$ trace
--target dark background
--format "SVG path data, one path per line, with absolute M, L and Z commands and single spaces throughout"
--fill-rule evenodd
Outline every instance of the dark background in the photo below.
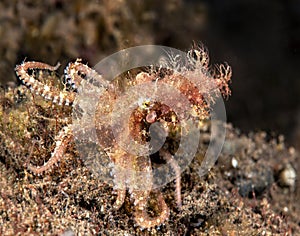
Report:
M 19 1 L 2 0 L 0 4 L 0 80 L 3 86 L 13 86 L 18 83 L 14 73 L 14 66 L 24 60 L 34 60 L 54 64 L 59 61 L 62 63 L 61 72 L 66 63 L 79 57 L 83 58 L 93 66 L 97 61 L 111 53 L 130 46 L 146 44 L 159 44 L 185 50 L 189 49 L 193 41 L 203 43 L 209 50 L 212 63 L 228 62 L 233 68 L 232 95 L 226 103 L 228 121 L 245 132 L 265 130 L 271 135 L 277 135 L 282 133 L 286 136 L 288 143 L 300 147 L 300 68 L 300 2 L 295 0 L 288 1 L 270 0 L 259 1 L 255 0 L 237 0 L 225 1 L 221 0 L 199 1 L 186 0 L 156 1 L 127 1 L 123 0 L 113 1 L 54 0 L 40 1 L 29 0 Z

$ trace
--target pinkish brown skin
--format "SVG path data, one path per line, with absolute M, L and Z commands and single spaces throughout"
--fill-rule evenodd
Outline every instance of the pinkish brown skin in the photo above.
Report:
M 187 97 L 194 107 L 197 114 L 201 119 L 207 117 L 210 104 L 203 97 L 202 92 L 208 93 L 208 98 L 213 100 L 214 94 L 209 94 L 211 88 L 219 88 L 223 96 L 230 96 L 230 90 L 228 86 L 231 76 L 231 68 L 226 65 L 220 65 L 210 76 L 208 65 L 209 59 L 205 50 L 197 48 L 189 51 L 188 55 L 196 59 L 196 65 L 200 66 L 201 70 L 197 71 L 198 75 L 207 80 L 207 87 L 204 86 L 199 89 L 192 84 L 188 79 L 180 75 L 169 73 L 164 74 L 160 80 L 157 80 L 157 75 L 150 74 L 144 72 L 140 73 L 130 82 L 132 86 L 143 83 L 148 82 L 166 83 L 174 87 Z M 149 228 L 161 225 L 169 219 L 170 211 L 161 192 L 157 192 L 157 200 L 160 211 L 156 217 L 150 217 L 147 211 L 147 207 L 152 184 L 152 180 L 149 178 L 150 186 L 147 190 L 141 190 L 131 189 L 131 186 L 126 186 L 128 176 L 125 174 L 124 176 L 115 174 L 115 182 L 124 187 L 117 189 L 117 198 L 113 208 L 118 209 L 123 205 L 126 194 L 126 188 L 129 188 L 132 197 L 134 201 L 134 207 L 135 211 L 134 216 L 137 225 L 143 228 Z M 35 93 L 43 97 L 47 100 L 60 105 L 72 105 L 75 99 L 76 93 L 71 91 L 61 91 L 55 87 L 47 85 L 39 81 L 28 73 L 28 69 L 35 70 L 46 70 L 55 71 L 58 66 L 51 66 L 46 63 L 34 62 L 25 62 L 20 65 L 16 66 L 16 72 L 22 82 Z M 136 138 L 143 138 L 143 127 L 140 122 L 145 121 L 151 124 L 158 120 L 161 122 L 173 115 L 169 107 L 165 106 L 164 104 L 154 103 L 150 111 L 141 110 L 134 113 L 131 122 L 132 129 L 128 135 L 132 135 Z M 148 158 L 141 159 L 123 152 L 118 146 L 113 138 L 101 141 L 110 145 L 110 158 L 115 165 L 123 167 L 130 171 L 140 171 L 142 170 L 152 172 L 151 163 Z M 95 71 L 85 65 L 79 59 L 74 63 L 70 63 L 65 70 L 65 75 L 75 87 L 79 85 L 82 79 L 82 75 L 88 75 L 96 78 L 102 82 L 104 87 L 108 88 L 106 98 L 108 98 L 108 103 L 112 105 L 116 97 L 116 88 L 105 80 Z M 42 166 L 36 167 L 28 164 L 28 169 L 36 174 L 40 174 L 51 169 L 59 160 L 63 158 L 69 144 L 72 140 L 72 134 L 68 125 L 60 131 L 55 139 L 55 148 L 48 162 Z M 161 150 L 160 154 L 165 160 L 169 162 L 176 174 L 176 199 L 179 209 L 182 203 L 181 197 L 180 168 L 169 152 Z M 179 124 L 176 119 L 170 122 L 165 122 L 168 127 L 175 127 Z M 110 132 L 104 124 L 100 124 L 99 131 Z
M 156 120 L 157 116 L 155 111 L 151 111 L 146 117 L 146 121 L 151 124 L 152 122 L 153 124 Z
M 16 66 L 16 72 L 23 83 L 38 95 L 39 95 L 50 101 L 59 105 L 70 105 L 73 103 L 76 94 L 74 92 L 60 91 L 57 88 L 49 86 L 40 82 L 28 73 L 28 69 L 48 70 L 53 71 L 57 69 L 57 66 L 54 67 L 44 63 L 36 62 L 24 62 L 23 64 Z M 134 199 L 135 211 L 134 217 L 137 224 L 143 228 L 150 228 L 164 223 L 169 218 L 169 209 L 164 200 L 161 193 L 158 193 L 158 203 L 161 210 L 160 214 L 156 217 L 152 218 L 148 216 L 147 209 L 147 205 L 149 198 L 150 191 L 132 191 L 131 195 Z M 70 127 L 66 125 L 58 134 L 55 139 L 56 140 L 54 152 L 51 154 L 51 158 L 42 166 L 34 166 L 28 163 L 27 167 L 32 173 L 39 175 L 46 171 L 48 171 L 62 159 L 67 149 L 68 145 L 73 139 Z M 74 63 L 70 63 L 68 67 L 65 70 L 66 75 L 70 78 L 72 78 L 75 84 L 80 84 L 81 78 L 77 73 L 79 71 L 82 73 L 96 73 L 91 69 L 83 64 L 79 60 Z M 117 199 L 114 205 L 114 209 L 118 209 L 123 205 L 126 194 L 126 189 L 119 189 L 117 192 Z M 114 155 L 115 161 L 128 163 L 126 159 L 127 157 L 123 155 Z M 148 117 L 148 121 L 152 124 L 155 120 L 155 110 Z M 123 178 L 118 181 L 125 181 Z M 133 168 L 131 165 L 129 168 Z
M 55 149 L 53 153 L 51 153 L 51 158 L 42 166 L 33 166 L 30 164 L 27 165 L 28 169 L 34 173 L 38 175 L 39 175 L 48 170 L 50 170 L 53 165 L 57 164 L 59 160 L 61 160 L 67 149 L 67 147 L 69 143 L 72 139 L 72 135 L 71 130 L 69 126 L 66 126 L 62 128 L 62 129 L 56 137 L 55 139 L 56 141 L 56 145 Z

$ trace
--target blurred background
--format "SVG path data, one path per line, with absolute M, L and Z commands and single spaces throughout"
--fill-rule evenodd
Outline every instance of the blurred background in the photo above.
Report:
M 25 59 L 45 62 L 54 65 L 59 61 L 62 65 L 60 69 L 61 73 L 68 62 L 77 58 L 82 58 L 92 66 L 106 56 L 121 49 L 132 46 L 147 44 L 158 44 L 177 48 L 183 50 L 188 50 L 194 41 L 201 42 L 208 48 L 212 63 L 221 63 L 225 61 L 233 67 L 232 90 L 232 95 L 226 103 L 228 121 L 243 132 L 265 130 L 272 136 L 284 133 L 288 143 L 300 148 L 300 6 L 299 0 L 266 0 L 262 1 L 254 0 L 233 0 L 229 1 L 217 0 L 172 0 L 168 1 L 150 0 L 141 1 L 117 0 L 88 1 L 84 0 L 1 0 L 0 5 L 0 83 L 4 86 L 14 86 L 18 84 L 14 71 L 14 67 Z

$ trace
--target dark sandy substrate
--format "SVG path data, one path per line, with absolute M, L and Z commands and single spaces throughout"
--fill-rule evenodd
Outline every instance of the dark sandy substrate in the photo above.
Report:
M 182 196 L 183 200 L 182 209 L 178 211 L 174 195 L 175 183 L 170 183 L 161 190 L 171 212 L 169 220 L 159 227 L 143 230 L 134 224 L 133 215 L 133 204 L 128 195 L 124 204 L 120 210 L 114 211 L 112 207 L 117 196 L 111 187 L 95 178 L 76 155 L 76 151 L 71 149 L 60 162 L 59 166 L 40 176 L 35 176 L 22 167 L 20 150 L 11 151 L 8 140 L 1 139 L 2 149 L 0 167 L 0 235 L 7 235 L 180 235 L 297 235 L 300 230 L 300 182 L 291 176 L 298 173 L 300 167 L 297 164 L 298 153 L 292 148 L 285 147 L 282 137 L 274 139 L 262 132 L 246 135 L 241 134 L 230 125 L 226 125 L 227 129 L 226 139 L 223 150 L 214 168 L 205 176 L 200 178 L 196 171 L 200 168 L 201 159 L 208 143 L 204 138 L 201 142 L 200 150 L 190 166 L 182 174 Z M 155 193 L 149 201 L 149 215 L 155 216 L 160 213 L 156 203 Z

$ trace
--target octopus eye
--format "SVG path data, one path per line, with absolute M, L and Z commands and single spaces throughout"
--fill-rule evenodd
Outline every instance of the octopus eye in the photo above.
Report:
M 148 115 L 147 113 L 146 120 L 148 123 L 154 123 L 156 121 L 157 115 L 155 111 L 151 111 Z

